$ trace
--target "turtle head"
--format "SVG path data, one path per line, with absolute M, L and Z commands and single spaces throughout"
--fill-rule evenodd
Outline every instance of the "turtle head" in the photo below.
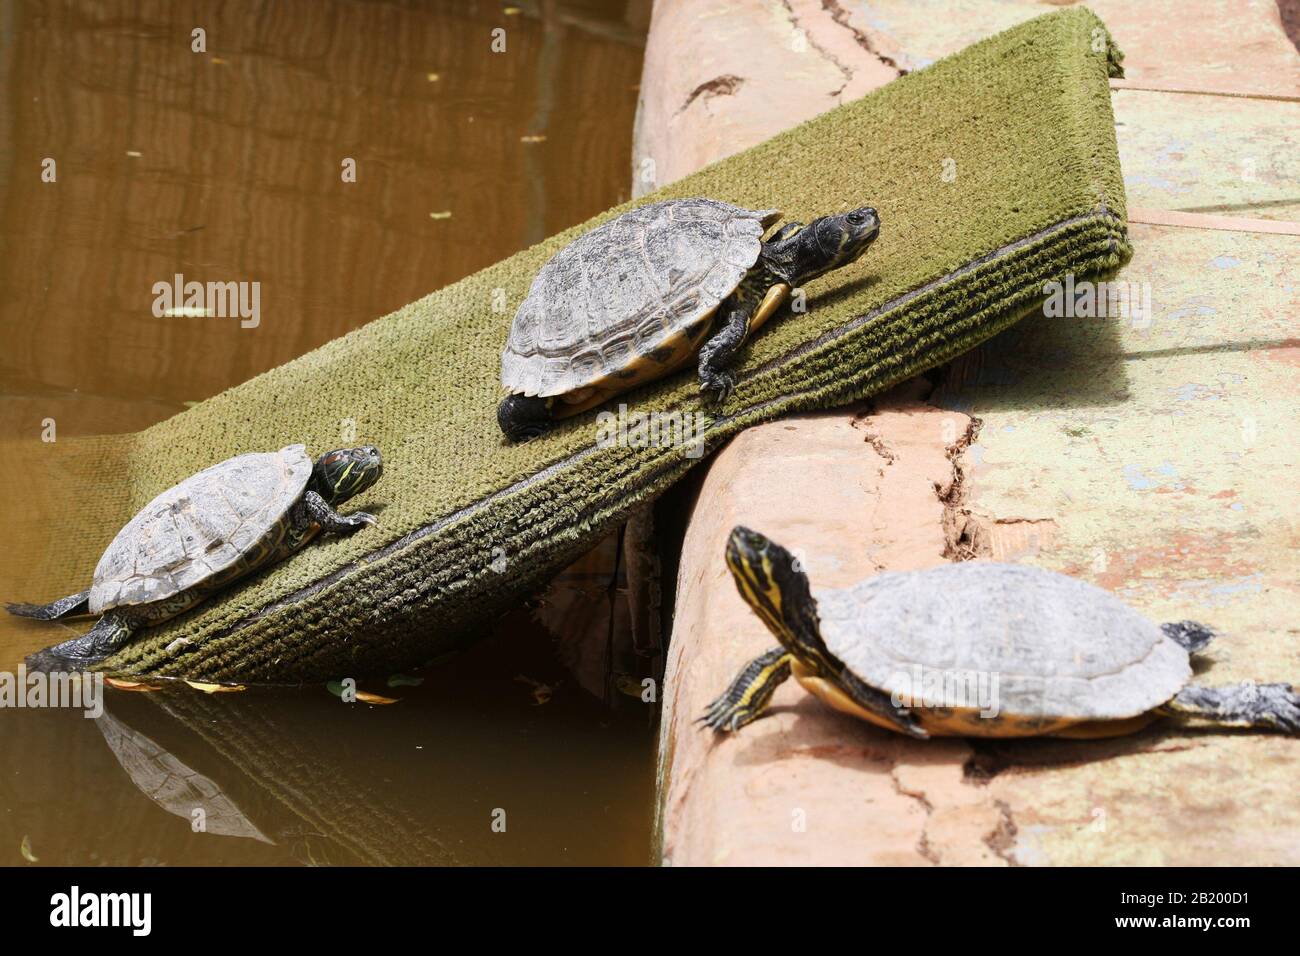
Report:
M 310 487 L 318 493 L 332 506 L 338 505 L 372 486 L 381 477 L 383 469 L 381 456 L 377 448 L 368 445 L 359 447 L 332 450 L 322 455 L 314 466 Z
M 793 285 L 800 286 L 828 272 L 854 262 L 864 254 L 878 235 L 880 228 L 880 220 L 875 208 L 864 207 L 846 212 L 818 218 L 790 237 Z
M 816 602 L 811 593 L 808 579 L 797 558 L 786 549 L 759 533 L 738 525 L 731 531 L 726 548 L 726 561 L 741 595 L 781 644 L 803 661 L 819 670 L 830 667 L 825 662 L 827 653 L 821 638 Z

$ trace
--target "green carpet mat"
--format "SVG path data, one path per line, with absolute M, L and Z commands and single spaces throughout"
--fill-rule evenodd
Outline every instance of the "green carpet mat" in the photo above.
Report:
M 89 449 L 70 467 L 86 490 L 50 540 L 76 543 L 59 549 L 69 591 L 83 587 L 106 540 L 86 540 L 75 528 L 116 526 L 163 488 L 228 455 L 304 441 L 314 453 L 343 443 L 340 422 L 355 420 L 357 440 L 379 445 L 387 461 L 383 481 L 347 507 L 380 511 L 380 525 L 347 538 L 322 540 L 284 564 L 146 635 L 105 663 L 107 670 L 234 680 L 313 680 L 394 670 L 428 660 L 467 640 L 699 462 L 676 448 L 597 447 L 595 411 L 568 421 L 542 441 L 506 446 L 495 422 L 500 354 L 511 318 L 541 263 L 573 237 L 630 207 L 610 211 L 117 444 L 111 461 Z M 1007 327 L 1041 300 L 1045 280 L 1106 275 L 1128 259 L 1124 201 L 1107 80 L 1118 73 L 1119 55 L 1098 19 L 1076 8 L 1026 22 L 638 201 L 702 195 L 803 219 L 867 203 L 879 208 L 882 235 L 862 261 L 809 284 L 806 313 L 778 316 L 742 354 L 738 389 L 710 425 L 708 451 L 749 425 L 787 413 L 827 407 L 861 398 L 950 359 Z M 625 396 L 634 410 L 700 409 L 693 369 Z

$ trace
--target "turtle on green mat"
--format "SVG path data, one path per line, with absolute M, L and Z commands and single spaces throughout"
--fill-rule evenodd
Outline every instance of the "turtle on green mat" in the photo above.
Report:
M 347 533 L 375 522 L 375 517 L 362 511 L 342 516 L 334 507 L 372 486 L 383 473 L 380 452 L 372 446 L 333 450 L 313 462 L 299 443 L 271 453 L 247 453 L 211 466 L 158 495 L 121 529 L 99 561 L 90 589 L 44 605 L 8 604 L 10 613 L 46 621 L 86 613 L 103 615 L 88 633 L 32 655 L 27 665 L 43 670 L 91 666 L 130 640 L 138 629 L 155 625 L 184 612 L 234 580 L 292 554 L 320 532 Z
M 510 393 L 498 407 L 498 424 L 511 441 L 542 435 L 555 420 L 595 407 L 614 395 L 675 370 L 697 355 L 700 388 L 712 401 L 723 402 L 735 387 L 731 368 L 742 345 L 779 309 L 792 290 L 823 274 L 856 261 L 877 237 L 881 223 L 875 209 L 866 207 L 819 218 L 807 225 L 789 222 L 764 242 L 761 236 L 782 216 L 778 210 L 756 211 L 705 198 L 687 198 L 641 206 L 581 236 L 553 256 L 539 271 L 514 318 L 502 357 L 501 383 Z
M 1248 682 L 1211 687 L 1191 683 L 1190 655 L 1205 648 L 1215 632 L 1190 620 L 1156 626 L 1108 592 L 1069 576 L 1027 566 L 982 562 L 950 564 L 922 571 L 880 574 L 846 588 L 811 590 L 808 579 L 789 552 L 760 534 L 738 525 L 730 535 L 725 557 L 740 593 L 782 645 L 750 661 L 700 721 L 717 731 L 734 731 L 760 716 L 777 685 L 793 674 L 806 689 L 837 710 L 914 737 L 941 736 L 1019 737 L 1024 736 L 1105 737 L 1133 733 L 1162 716 L 1199 719 L 1223 726 L 1267 728 L 1300 735 L 1300 697 L 1289 684 Z M 994 693 L 969 693 L 977 685 Z

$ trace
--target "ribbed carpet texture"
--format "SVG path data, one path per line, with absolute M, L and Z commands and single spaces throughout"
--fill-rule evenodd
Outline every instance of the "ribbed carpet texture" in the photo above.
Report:
M 74 508 L 82 527 L 118 526 L 162 489 L 227 456 L 304 441 L 314 454 L 343 443 L 344 421 L 356 422 L 356 443 L 374 442 L 386 457 L 384 478 L 345 508 L 378 511 L 381 523 L 349 537 L 320 539 L 298 555 L 138 639 L 102 665 L 109 671 L 242 681 L 294 681 L 388 673 L 426 661 L 470 639 L 702 459 L 677 447 L 598 447 L 596 410 L 568 420 L 543 440 L 507 445 L 495 421 L 500 357 L 511 319 L 538 268 L 562 245 L 634 204 L 603 214 L 116 444 L 110 461 L 89 446 L 72 460 L 69 487 L 86 487 Z M 803 220 L 869 203 L 881 212 L 882 233 L 865 257 L 808 285 L 806 312 L 780 314 L 743 350 L 735 394 L 710 418 L 707 452 L 748 426 L 788 413 L 834 406 L 875 393 L 964 352 L 1002 330 L 1042 300 L 1044 283 L 1072 272 L 1078 279 L 1105 276 L 1128 260 L 1125 207 L 1108 87 L 1121 59 L 1099 19 L 1084 9 L 1045 14 L 636 201 L 702 195 Z M 693 368 L 623 396 L 632 411 L 702 410 Z M 65 562 L 68 590 L 84 587 L 106 540 L 63 537 L 51 560 Z

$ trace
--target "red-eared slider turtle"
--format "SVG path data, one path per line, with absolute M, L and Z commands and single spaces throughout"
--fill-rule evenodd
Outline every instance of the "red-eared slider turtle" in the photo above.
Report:
M 814 590 L 788 551 L 754 531 L 737 526 L 730 536 L 725 556 L 740 593 L 782 645 L 750 661 L 725 692 L 712 703 L 702 721 L 717 731 L 734 731 L 760 716 L 777 685 L 793 674 L 804 687 L 832 707 L 891 730 L 915 736 L 1026 736 L 1103 737 L 1132 733 L 1161 716 L 1195 718 L 1224 726 L 1265 728 L 1300 734 L 1300 698 L 1290 684 L 1249 682 L 1213 687 L 1192 684 L 1189 655 L 1206 647 L 1214 632 L 1190 620 L 1157 626 L 1106 591 L 1071 577 L 1033 567 L 985 562 L 956 563 L 916 572 L 882 573 L 847 588 Z
M 762 234 L 781 217 L 777 210 L 755 211 L 711 199 L 691 198 L 655 203 L 634 209 L 587 233 L 556 253 L 540 270 L 514 318 L 502 357 L 501 383 L 510 393 L 497 408 L 500 428 L 511 441 L 544 433 L 552 421 L 597 406 L 612 396 L 678 368 L 698 353 L 699 386 L 708 399 L 722 402 L 736 384 L 730 369 L 742 344 L 780 307 L 793 288 L 858 259 L 875 239 L 881 224 L 875 210 L 867 207 L 816 219 L 811 224 L 788 223 L 764 243 Z
M 10 613 L 47 621 L 84 613 L 103 615 L 86 634 L 32 656 L 28 665 L 45 670 L 93 665 L 130 640 L 138 629 L 155 625 L 187 610 L 232 581 L 295 552 L 320 532 L 345 533 L 375 522 L 374 516 L 361 512 L 341 516 L 334 507 L 372 486 L 382 473 L 381 455 L 371 446 L 330 451 L 313 463 L 300 443 L 275 452 L 242 454 L 203 470 L 157 496 L 121 529 L 98 563 L 90 589 L 44 605 L 8 604 Z

